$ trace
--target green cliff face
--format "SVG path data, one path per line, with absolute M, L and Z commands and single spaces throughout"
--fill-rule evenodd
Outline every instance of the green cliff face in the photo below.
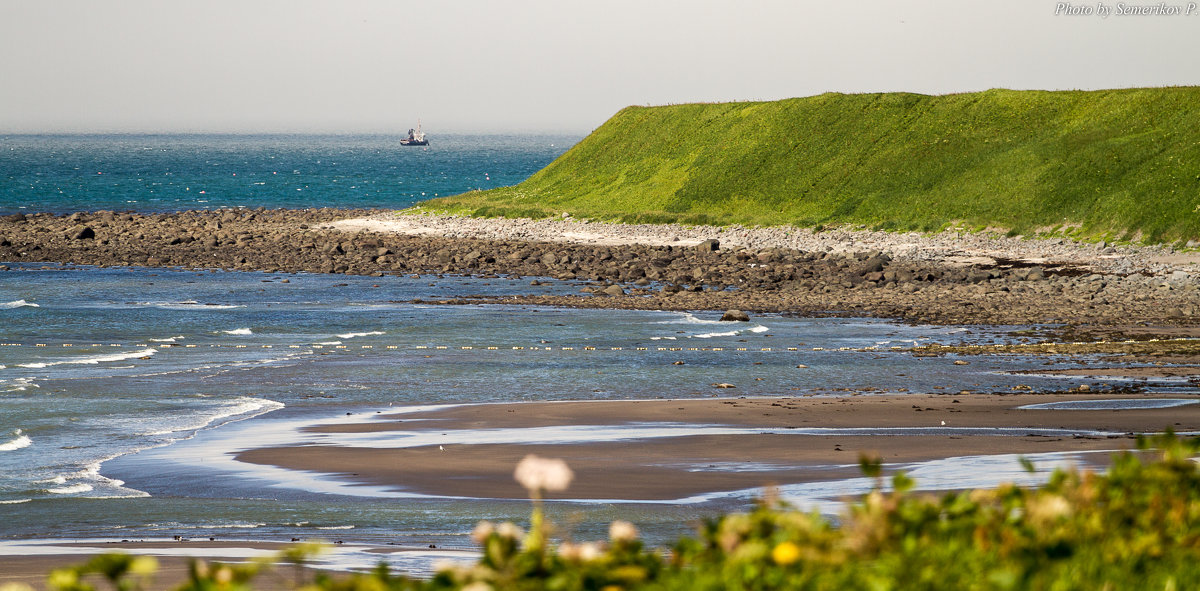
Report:
M 1021 234 L 1054 232 L 1085 237 L 1158 242 L 1200 238 L 1200 87 L 1090 91 L 1019 91 L 1001 90 L 941 96 L 896 93 L 852 95 L 832 94 L 773 102 L 683 105 L 624 109 L 557 160 L 518 186 L 436 200 L 424 208 L 493 215 L 541 217 L 569 212 L 577 217 L 626 221 L 809 226 L 854 225 L 897 230 L 936 231 L 947 227 L 996 228 Z

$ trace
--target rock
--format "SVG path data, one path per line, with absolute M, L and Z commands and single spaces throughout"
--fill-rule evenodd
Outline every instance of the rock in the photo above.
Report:
M 602 290 L 602 294 L 603 293 L 610 296 L 616 296 L 625 295 L 625 290 L 621 286 L 617 285 L 611 285 Z
M 715 239 L 707 239 L 698 244 L 695 248 L 701 252 L 713 252 L 719 250 L 719 240 Z
M 727 310 L 720 319 L 720 321 L 724 321 L 749 322 L 750 319 L 748 314 L 739 310 Z
M 93 239 L 95 238 L 95 231 L 90 227 L 82 224 L 72 227 L 68 232 L 69 237 L 74 240 Z

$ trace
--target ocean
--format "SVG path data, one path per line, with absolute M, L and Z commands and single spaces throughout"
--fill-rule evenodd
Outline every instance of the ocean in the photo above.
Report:
M 962 343 L 1012 342 L 1011 327 L 920 326 L 875 319 L 813 318 L 759 315 L 749 323 L 720 323 L 717 313 L 564 309 L 491 305 L 433 306 L 410 303 L 412 299 L 529 293 L 529 279 L 420 276 L 363 277 L 8 263 L 0 283 L 0 547 L 51 541 L 198 538 L 233 540 L 335 539 L 348 544 L 469 549 L 468 533 L 478 520 L 526 520 L 529 506 L 522 501 L 424 496 L 409 491 L 355 485 L 338 477 L 238 464 L 229 452 L 256 447 L 314 442 L 303 427 L 317 421 L 366 420 L 375 414 L 431 405 L 558 400 L 610 400 L 711 396 L 713 382 L 742 383 L 739 396 L 834 396 L 849 391 L 927 392 L 949 387 L 998 392 L 1022 383 L 1038 390 L 1059 389 L 1064 379 L 1013 372 L 1066 366 L 1068 360 L 1008 356 L 977 359 L 965 370 L 950 358 L 920 358 L 891 349 L 927 342 Z M 405 207 L 423 198 L 516 183 L 569 147 L 575 139 L 559 137 L 434 136 L 430 148 L 399 148 L 391 138 L 323 136 L 9 136 L 0 151 L 0 212 L 115 210 L 154 212 L 223 207 Z M 584 539 L 602 538 L 608 520 L 634 520 L 653 543 L 688 533 L 697 517 L 749 506 L 758 489 L 748 488 L 664 503 L 621 501 L 554 503 L 550 508 Z M 1015 473 L 967 463 L 947 472 L 941 463 L 915 467 L 931 480 L 947 475 L 956 486 L 967 473 L 988 483 Z M 864 485 L 841 482 L 794 491 L 805 498 L 830 500 Z M 339 554 L 337 567 L 370 568 L 380 553 Z M 546 279 L 538 293 L 579 294 L 580 283 Z M 410 565 L 411 554 L 394 558 L 406 568 L 428 570 L 429 555 Z
M 436 135 L 427 147 L 403 147 L 391 135 L 0 135 L 0 215 L 24 212 L 126 211 L 157 212 L 235 207 L 255 207 L 299 209 L 317 207 L 402 209 L 424 199 L 516 184 L 552 161 L 581 138 L 577 136 Z

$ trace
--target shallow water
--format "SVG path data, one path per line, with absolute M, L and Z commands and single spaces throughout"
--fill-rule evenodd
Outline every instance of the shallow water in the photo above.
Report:
M 315 420 L 361 420 L 379 411 L 425 405 L 554 400 L 644 399 L 714 395 L 713 382 L 734 383 L 737 396 L 840 395 L 851 392 L 1007 391 L 1016 384 L 1058 390 L 1062 378 L 1011 373 L 1068 366 L 1065 361 L 1015 356 L 973 357 L 969 366 L 955 366 L 953 357 L 917 357 L 890 349 L 931 341 L 949 344 L 1008 342 L 1007 328 L 913 326 L 875 319 L 821 319 L 758 315 L 749 323 L 719 323 L 719 313 L 559 309 L 485 305 L 442 307 L 404 303 L 409 299 L 529 292 L 576 294 L 580 284 L 550 281 L 539 287 L 511 279 L 367 277 L 14 265 L 0 277 L 0 352 L 0 508 L 6 515 L 0 539 L 216 537 L 282 540 L 316 537 L 356 542 L 465 546 L 465 535 L 479 519 L 525 519 L 529 506 L 520 501 L 418 497 L 400 491 L 350 485 L 334 478 L 238 464 L 227 453 L 247 447 L 313 441 L 298 428 Z M 606 521 L 619 517 L 636 522 L 655 541 L 685 533 L 697 516 L 747 505 L 758 482 L 748 472 L 747 491 L 721 491 L 676 503 L 588 502 L 554 504 L 552 511 L 581 537 L 602 537 Z M 728 427 L 655 425 L 642 428 L 544 429 L 537 436 L 574 441 L 732 431 Z M 530 430 L 440 434 L 413 432 L 408 444 L 529 438 Z M 789 493 L 820 506 L 852 483 L 807 485 Z M 956 477 L 1007 473 L 964 459 Z M 346 436 L 344 445 L 385 446 L 378 433 Z

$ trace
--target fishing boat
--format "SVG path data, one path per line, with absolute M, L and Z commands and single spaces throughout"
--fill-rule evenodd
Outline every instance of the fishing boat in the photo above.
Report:
M 407 137 L 400 140 L 401 145 L 408 146 L 427 146 L 429 143 L 424 133 L 421 129 L 420 121 L 418 119 L 418 126 L 414 129 L 409 128 Z

